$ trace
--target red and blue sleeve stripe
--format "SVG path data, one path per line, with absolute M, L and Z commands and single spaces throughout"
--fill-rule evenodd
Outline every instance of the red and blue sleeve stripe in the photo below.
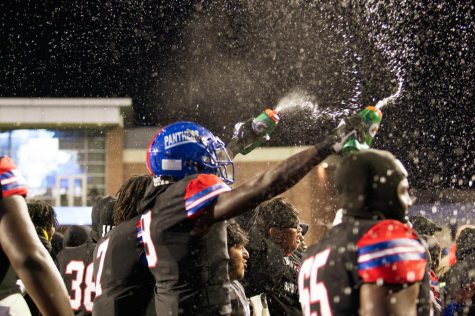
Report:
M 406 260 L 416 260 L 425 258 L 425 250 L 421 244 L 416 240 L 408 238 L 401 238 L 377 243 L 358 248 L 358 266 L 359 270 L 364 270 L 369 269 L 386 264 Z
M 202 210 L 214 203 L 217 198 L 220 194 L 232 190 L 229 186 L 224 183 L 217 183 L 198 192 L 187 198 L 185 202 L 185 210 L 186 208 L 188 218 L 193 218 L 200 214 Z
M 425 249 L 412 231 L 401 223 L 394 223 L 394 220 L 389 223 L 379 223 L 372 227 L 360 240 L 357 245 L 357 257 L 358 273 L 365 283 L 371 283 L 382 282 L 389 284 L 397 284 L 412 283 L 423 279 L 427 262 Z
M 17 170 L 13 169 L 13 170 L 3 172 L 0 176 L 0 181 L 2 198 L 6 198 L 6 197 L 14 195 L 19 195 L 26 196 L 27 192 L 26 183 L 23 177 Z

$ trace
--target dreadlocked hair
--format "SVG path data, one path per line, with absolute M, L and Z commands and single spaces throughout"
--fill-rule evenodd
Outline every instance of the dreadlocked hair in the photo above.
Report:
M 55 211 L 52 206 L 45 202 L 37 200 L 32 200 L 27 203 L 28 211 L 32 222 L 37 229 L 43 229 L 48 230 L 52 227 L 57 228 L 59 224 L 58 224 Z
M 115 226 L 123 222 L 132 218 L 138 214 L 137 211 L 140 202 L 144 196 L 146 190 L 149 185 L 152 181 L 152 177 L 149 175 L 135 175 L 130 178 L 125 184 L 123 184 L 116 194 L 117 200 L 114 207 L 113 214 L 113 221 Z
M 234 246 L 246 246 L 249 241 L 247 234 L 240 226 L 235 220 L 231 219 L 227 221 L 227 244 L 228 248 L 230 248 Z

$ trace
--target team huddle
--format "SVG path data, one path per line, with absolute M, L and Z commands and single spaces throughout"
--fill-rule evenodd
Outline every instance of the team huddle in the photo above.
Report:
M 54 275 L 48 281 L 39 291 L 35 282 L 29 282 L 6 245 L 0 239 L 0 289 L 15 285 L 17 276 L 25 283 L 26 290 L 44 315 L 70 315 L 70 308 L 78 315 L 251 315 L 244 291 L 237 281 L 243 278 L 245 267 L 229 266 L 236 250 L 244 263 L 254 260 L 245 249 L 246 237 L 233 218 L 245 214 L 289 189 L 331 154 L 341 154 L 342 144 L 350 137 L 365 139 L 366 128 L 357 115 L 347 121 L 344 127 L 326 137 L 324 141 L 295 155 L 240 185 L 232 188 L 234 172 L 232 158 L 237 153 L 229 153 L 224 143 L 201 125 L 189 122 L 178 122 L 164 127 L 154 136 L 147 149 L 146 164 L 149 175 L 131 177 L 121 188 L 115 197 L 100 197 L 93 206 L 90 238 L 80 246 L 64 248 L 55 261 L 63 280 Z M 417 234 L 405 223 L 408 208 L 413 204 L 408 193 L 407 173 L 401 163 L 388 152 L 369 149 L 345 155 L 337 173 L 336 182 L 343 211 L 342 222 L 334 227 L 316 244 L 301 252 L 291 267 L 296 271 L 298 312 L 304 315 L 430 315 L 431 307 L 428 264 L 426 251 Z M 25 185 L 18 176 L 14 166 L 6 156 L 0 159 L 1 199 L 1 213 L 11 211 L 10 199 L 26 195 Z M 0 305 L 9 294 L 0 290 Z M 291 222 L 292 227 L 301 230 L 298 222 Z M 280 315 L 269 308 L 270 315 Z M 66 299 L 70 303 L 69 311 L 65 306 Z

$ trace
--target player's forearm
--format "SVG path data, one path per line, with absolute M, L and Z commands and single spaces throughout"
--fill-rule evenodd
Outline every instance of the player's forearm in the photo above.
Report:
M 327 147 L 312 146 L 312 147 L 297 154 L 285 160 L 263 173 L 253 181 L 251 179 L 251 184 L 255 191 L 254 193 L 257 198 L 264 198 L 264 200 L 286 191 L 305 176 L 316 166 L 332 153 Z
M 304 177 L 311 170 L 332 153 L 329 147 L 323 145 L 319 146 L 317 145 L 292 156 L 270 169 L 248 181 L 230 192 L 220 196 L 214 210 L 214 216 L 215 220 L 221 220 L 233 217 L 252 209 L 264 201 L 284 192 Z
M 20 278 L 23 282 L 28 293 L 41 311 L 43 315 L 72 315 L 72 312 L 68 297 L 67 291 L 61 277 L 48 253 L 44 249 L 40 249 L 33 254 L 24 258 L 21 262 L 16 262 L 14 268 Z

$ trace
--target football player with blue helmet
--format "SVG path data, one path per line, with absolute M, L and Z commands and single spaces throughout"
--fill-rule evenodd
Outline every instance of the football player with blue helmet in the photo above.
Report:
M 264 201 L 286 191 L 295 184 L 329 155 L 340 151 L 347 138 L 354 135 L 359 139 L 364 139 L 364 124 L 357 115 L 348 120 L 343 133 L 341 129 L 328 136 L 324 142 L 303 151 L 281 162 L 281 163 L 232 190 L 229 185 L 233 182 L 233 164 L 223 142 L 202 126 L 191 122 L 179 122 L 163 127 L 154 137 L 148 146 L 146 161 L 148 171 L 155 178 L 153 184 L 149 186 L 139 209 L 142 214 L 138 230 L 139 238 L 144 245 L 148 266 L 155 279 L 155 300 L 156 310 L 167 315 L 228 315 L 231 311 L 229 294 L 228 261 L 225 220 L 252 209 Z

